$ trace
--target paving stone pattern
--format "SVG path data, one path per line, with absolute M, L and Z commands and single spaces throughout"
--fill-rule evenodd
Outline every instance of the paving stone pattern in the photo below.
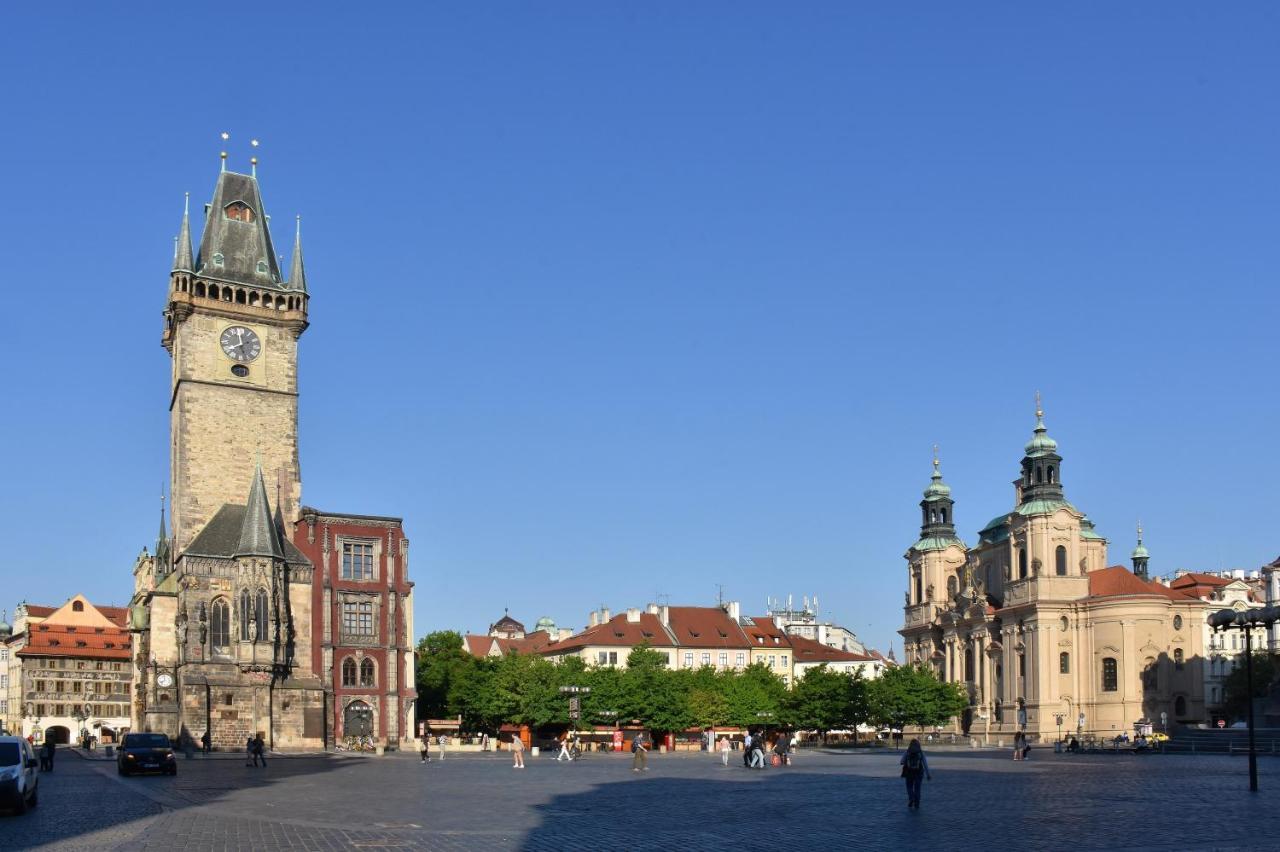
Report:
M 929 755 L 935 781 L 925 784 L 922 809 L 909 811 L 894 752 L 804 752 L 791 768 L 754 771 L 701 754 L 650 757 L 648 773 L 632 773 L 629 755 L 594 755 L 574 764 L 530 757 L 528 770 L 513 770 L 506 755 L 458 755 L 423 766 L 415 755 L 269 758 L 268 768 L 255 770 L 234 759 L 181 759 L 178 777 L 118 778 L 111 763 L 61 754 L 55 772 L 42 777 L 40 807 L 25 816 L 0 815 L 0 849 L 360 850 L 365 849 L 477 850 L 870 850 L 1113 849 L 1136 850 L 1280 850 L 1280 759 L 1261 760 L 1261 794 L 1249 794 L 1243 757 L 1175 755 L 1035 755 L 1027 762 L 1012 762 L 1007 752 L 935 752 Z

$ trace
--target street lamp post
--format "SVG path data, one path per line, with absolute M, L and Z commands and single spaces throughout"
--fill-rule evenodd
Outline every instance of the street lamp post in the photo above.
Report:
M 580 695 L 591 693 L 591 688 L 586 686 L 566 685 L 559 688 L 560 694 L 569 696 L 569 711 L 568 716 L 576 733 L 578 720 L 581 718 L 581 710 Z
M 1209 626 L 1216 631 L 1231 629 L 1238 629 L 1244 632 L 1245 643 L 1247 714 L 1250 791 L 1258 792 L 1257 760 L 1255 738 L 1254 700 L 1251 630 L 1260 625 L 1270 630 L 1271 626 L 1280 620 L 1280 606 L 1274 606 L 1240 612 L 1229 609 L 1223 609 L 1211 615 L 1208 620 Z

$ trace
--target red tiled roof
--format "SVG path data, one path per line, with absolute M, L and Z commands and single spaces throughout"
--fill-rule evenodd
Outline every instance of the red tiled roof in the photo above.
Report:
M 502 653 L 515 653 L 529 654 L 542 652 L 553 640 L 547 631 L 536 631 L 527 635 L 522 639 L 513 639 L 499 638 L 495 639 Z
M 645 612 L 640 614 L 638 623 L 629 622 L 625 612 L 615 616 L 607 622 L 591 627 L 552 646 L 543 649 L 543 653 L 557 653 L 568 650 L 575 651 L 591 645 L 626 647 L 632 647 L 646 642 L 653 647 L 675 647 L 658 616 Z
M 749 622 L 741 625 L 741 629 L 750 644 L 754 647 L 776 646 L 781 647 L 790 644 L 790 637 L 782 629 L 777 626 L 772 617 L 762 616 L 753 616 L 743 620 Z
M 464 637 L 464 642 L 466 650 L 474 656 L 478 658 L 483 658 L 487 656 L 494 640 L 492 636 L 476 634 L 469 634 Z
M 1203 585 L 1215 587 L 1221 587 L 1229 584 L 1233 581 L 1230 579 L 1192 572 L 1190 572 L 1174 580 L 1170 584 L 1170 588 L 1183 588 L 1198 585 Z
M 39 618 L 43 618 L 48 616 L 55 612 L 57 608 L 31 604 L 26 604 L 25 607 L 28 616 L 33 616 Z
M 1172 589 L 1156 582 L 1143 580 L 1135 575 L 1128 569 L 1122 566 L 1112 566 L 1088 573 L 1089 585 L 1089 593 L 1091 597 L 1104 597 L 1138 595 L 1157 595 L 1176 601 L 1198 600 L 1194 596 L 1177 589 Z
M 124 607 L 100 606 L 96 604 L 90 604 L 106 618 L 122 628 L 127 628 L 128 614 L 128 609 Z M 25 608 L 28 616 L 43 619 L 49 617 L 61 607 L 26 604 Z
M 129 660 L 131 656 L 130 634 L 125 630 L 116 628 L 68 627 L 41 623 L 34 626 L 29 632 L 26 646 L 18 652 L 18 656 L 48 656 L 81 657 L 93 659 Z
M 802 636 L 794 635 L 790 637 L 793 650 L 795 663 L 852 662 L 871 662 L 876 660 L 876 656 L 868 654 L 859 654 L 830 647 Z
M 754 642 L 748 639 L 742 628 L 719 607 L 674 607 L 669 607 L 669 626 L 679 645 L 693 647 L 708 647 L 741 649 L 753 646 Z

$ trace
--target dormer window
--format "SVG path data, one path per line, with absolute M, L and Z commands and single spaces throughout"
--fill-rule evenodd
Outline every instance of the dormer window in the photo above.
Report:
M 220 267 L 224 266 L 224 258 L 223 254 L 219 252 L 213 255 L 213 262 L 215 266 Z
M 227 205 L 224 209 L 224 214 L 227 219 L 244 222 L 253 222 L 255 217 L 253 209 L 243 202 L 237 201 Z
M 266 261 L 258 261 L 256 269 L 259 274 L 266 274 L 268 271 L 268 267 Z

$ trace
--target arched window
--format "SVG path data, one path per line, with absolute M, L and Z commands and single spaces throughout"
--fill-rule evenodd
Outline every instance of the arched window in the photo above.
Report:
M 1070 674 L 1070 656 L 1069 652 L 1060 652 L 1060 674 Z
M 360 686 L 371 687 L 375 685 L 375 666 L 372 659 L 366 658 L 360 664 Z
M 215 266 L 220 267 L 224 266 L 224 255 L 221 253 L 215 253 L 213 256 L 213 262 Z
M 83 602 L 77 600 L 72 603 L 72 610 L 75 612 L 83 612 L 84 609 Z
M 1175 699 L 1175 717 L 1180 718 L 1186 716 L 1186 701 L 1184 696 L 1179 695 Z
M 1055 551 L 1055 572 L 1057 576 L 1067 576 L 1067 552 L 1065 546 L 1059 545 Z
M 373 733 L 373 716 L 371 707 L 363 701 L 352 701 L 345 709 L 343 719 L 343 733 L 347 736 L 365 736 Z
M 249 206 L 242 202 L 237 201 L 227 205 L 224 209 L 224 214 L 227 219 L 245 222 L 252 222 L 254 219 L 254 211 Z
M 1065 615 L 1060 618 L 1060 627 L 1061 631 L 1065 632 L 1069 630 L 1069 619 Z
M 1113 692 L 1118 691 L 1118 670 L 1116 658 L 1107 657 L 1102 659 L 1102 691 L 1107 692 Z
M 245 589 L 240 592 L 238 613 L 239 623 L 239 637 L 241 641 L 247 641 L 250 639 L 249 628 L 249 624 L 251 613 L 251 599 L 249 590 Z
M 213 601 L 210 626 L 213 652 L 216 655 L 228 655 L 230 651 L 230 608 L 226 600 L 221 597 Z
M 256 268 L 256 272 L 264 274 L 268 272 L 268 267 L 266 261 L 258 261 Z
M 1038 465 L 1035 469 L 1035 482 L 1038 484 L 1042 483 L 1043 479 L 1043 470 Z
M 921 573 L 918 570 L 914 575 L 915 597 L 915 602 L 918 603 L 922 602 L 923 598 L 922 579 Z
M 1175 648 L 1173 654 L 1175 666 L 1175 669 L 1180 670 L 1183 668 L 1184 662 L 1184 656 L 1183 649 L 1179 648 Z
M 256 641 L 267 641 L 268 620 L 268 598 L 265 589 L 259 589 L 256 595 L 255 604 L 256 634 Z
M 1055 474 L 1055 468 L 1051 465 L 1047 467 L 1047 482 L 1052 483 L 1054 482 Z
M 342 682 L 344 686 L 353 686 L 357 685 L 357 669 L 355 661 L 353 657 L 347 657 L 342 664 Z
M 943 524 L 947 523 L 947 511 L 945 507 L 944 507 L 939 510 L 940 519 Z
M 1018 554 L 1019 572 L 1019 578 L 1022 579 L 1028 577 L 1027 553 L 1025 548 L 1019 548 Z

